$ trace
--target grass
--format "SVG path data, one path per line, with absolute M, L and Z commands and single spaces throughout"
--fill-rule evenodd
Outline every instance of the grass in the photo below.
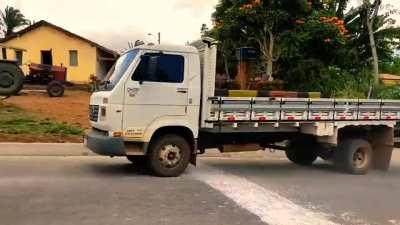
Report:
M 33 114 L 25 111 L 12 105 L 8 105 L 0 103 L 0 133 L 9 134 L 23 134 L 54 135 L 77 136 L 81 136 L 84 134 L 84 130 L 80 128 L 75 127 L 65 123 L 60 123 L 47 119 L 46 120 L 40 119 Z

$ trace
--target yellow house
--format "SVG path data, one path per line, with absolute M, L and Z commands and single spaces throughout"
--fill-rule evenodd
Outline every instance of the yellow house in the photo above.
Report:
M 74 83 L 87 83 L 91 75 L 95 75 L 102 79 L 115 62 L 118 57 L 118 53 L 87 39 L 48 22 L 42 20 L 0 41 L 1 45 L 6 46 L 2 50 L 2 58 L 13 59 L 18 61 L 26 74 L 30 72 L 28 65 L 32 63 L 53 65 L 67 67 L 67 80 Z

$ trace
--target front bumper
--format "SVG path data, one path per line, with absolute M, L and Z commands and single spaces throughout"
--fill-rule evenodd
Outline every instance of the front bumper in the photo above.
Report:
M 122 138 L 115 138 L 107 136 L 104 134 L 98 131 L 92 130 L 87 136 L 87 147 L 92 151 L 97 154 L 105 156 L 126 156 L 126 151 L 124 141 Z

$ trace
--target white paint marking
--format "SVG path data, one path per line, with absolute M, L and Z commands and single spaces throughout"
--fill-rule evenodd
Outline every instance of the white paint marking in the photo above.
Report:
M 390 223 L 394 225 L 400 225 L 400 220 L 389 220 L 389 224 Z
M 258 216 L 264 222 L 270 225 L 338 225 L 328 219 L 328 215 L 310 210 L 300 206 L 276 193 L 266 189 L 259 185 L 251 182 L 243 178 L 215 169 L 202 165 L 202 167 L 195 170 L 192 174 L 194 178 L 204 182 L 213 188 L 219 191 L 245 209 Z

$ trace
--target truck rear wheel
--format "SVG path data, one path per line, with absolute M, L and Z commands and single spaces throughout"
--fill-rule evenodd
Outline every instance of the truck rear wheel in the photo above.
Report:
M 191 153 L 191 149 L 189 143 L 183 138 L 177 135 L 169 134 L 171 135 L 165 135 L 157 138 L 154 142 L 150 144 L 148 159 L 148 163 L 149 167 L 154 174 L 161 177 L 176 177 L 181 175 L 185 171 L 188 166 L 190 159 Z
M 362 175 L 367 173 L 371 167 L 373 150 L 369 142 L 365 140 L 361 139 L 348 139 L 339 143 L 338 147 L 335 152 L 334 157 L 334 163 L 337 168 L 342 171 L 351 174 L 358 175 Z
M 0 95 L 3 96 L 8 96 L 18 94 L 18 92 L 22 89 L 24 81 L 24 75 L 21 69 L 16 65 L 12 63 L 0 62 Z
M 286 151 L 286 155 L 289 160 L 296 164 L 304 166 L 309 166 L 313 164 L 317 158 L 318 156 L 317 152 L 318 148 L 318 144 L 316 140 L 312 137 L 300 137 L 302 138 L 297 138 L 290 141 L 288 147 Z

